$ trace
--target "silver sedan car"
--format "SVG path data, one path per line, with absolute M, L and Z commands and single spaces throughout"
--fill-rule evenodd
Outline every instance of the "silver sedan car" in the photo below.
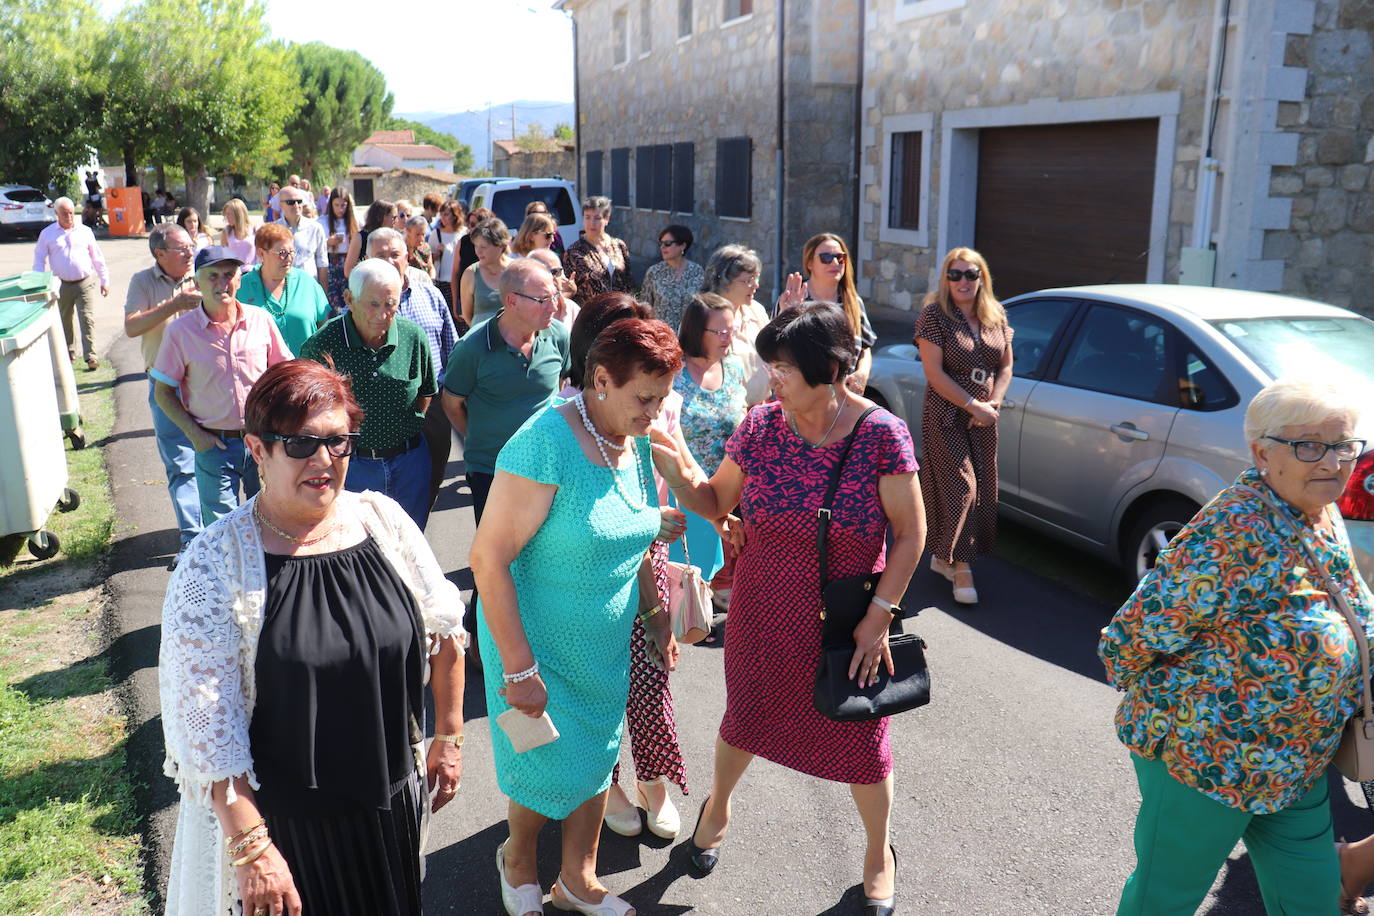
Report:
M 998 456 L 1001 514 L 1143 575 L 1169 540 L 1196 511 L 1252 463 L 1243 430 L 1244 409 L 1260 388 L 1277 377 L 1302 372 L 1328 373 L 1374 389 L 1374 322 L 1347 310 L 1297 298 L 1218 288 L 1142 283 L 1042 290 L 1004 303 L 1015 334 L 1013 376 L 1001 413 Z M 915 345 L 881 347 L 874 355 L 868 395 L 906 420 L 918 444 L 926 383 Z M 1360 458 L 1341 506 L 1363 577 L 1374 582 L 1374 449 Z M 1374 441 L 1374 414 L 1363 420 L 1360 436 Z

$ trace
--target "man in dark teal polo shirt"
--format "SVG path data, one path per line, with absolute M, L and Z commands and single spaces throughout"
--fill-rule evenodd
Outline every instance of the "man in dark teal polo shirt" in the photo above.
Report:
M 476 324 L 459 341 L 449 358 L 444 380 L 443 407 L 454 427 L 464 436 L 464 457 L 476 520 L 480 522 L 494 475 L 497 454 L 518 428 L 539 409 L 548 404 L 570 367 L 568 327 L 553 318 L 556 290 L 552 276 L 545 267 L 532 259 L 520 258 L 512 261 L 502 274 L 499 285 L 503 307 L 497 314 Z
M 365 414 L 344 486 L 351 491 L 375 490 L 394 498 L 423 531 L 428 519 L 429 449 L 421 433 L 426 410 L 438 387 L 429 340 L 419 325 L 397 315 L 402 282 L 395 268 L 381 259 L 367 259 L 354 268 L 344 295 L 350 311 L 326 324 L 302 346 L 301 356 L 323 362 L 330 356 L 337 371 L 350 378 L 354 395 Z

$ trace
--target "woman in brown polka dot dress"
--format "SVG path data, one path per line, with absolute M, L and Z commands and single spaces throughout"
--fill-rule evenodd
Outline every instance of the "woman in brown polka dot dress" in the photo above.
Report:
M 1013 330 L 993 293 L 992 280 L 984 256 L 969 248 L 954 248 L 943 258 L 938 289 L 928 297 L 916 324 L 914 337 L 927 380 L 922 420 L 923 456 L 923 491 L 932 569 L 952 581 L 955 601 L 972 605 L 978 601 L 970 563 L 993 549 L 996 534 L 998 422 L 1000 406 L 1011 379 Z

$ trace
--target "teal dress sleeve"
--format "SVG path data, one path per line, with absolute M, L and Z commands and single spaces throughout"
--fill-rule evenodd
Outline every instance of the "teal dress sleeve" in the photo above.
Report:
M 561 415 L 554 409 L 547 408 L 533 415 L 507 442 L 499 452 L 496 463 L 496 471 L 504 471 L 543 484 L 557 486 L 560 482 L 560 467 L 563 462 L 553 423 L 565 423 Z

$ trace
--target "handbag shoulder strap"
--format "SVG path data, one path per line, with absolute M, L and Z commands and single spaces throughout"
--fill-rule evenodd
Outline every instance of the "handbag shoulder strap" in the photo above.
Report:
M 1271 508 L 1303 550 L 1308 559 L 1310 570 L 1319 574 L 1329 595 L 1341 612 L 1356 642 L 1361 658 L 1364 716 L 1374 721 L 1374 698 L 1371 694 L 1369 655 L 1369 647 L 1362 623 L 1349 604 L 1343 589 L 1330 573 L 1325 564 L 1303 538 L 1290 518 L 1263 488 L 1250 488 Z
M 824 591 L 828 578 L 828 553 L 827 540 L 833 505 L 847 457 L 860 429 L 870 414 L 879 409 L 875 405 L 865 410 L 857 420 L 850 434 L 845 441 L 838 461 L 832 470 L 824 499 L 816 512 L 818 520 L 817 533 L 817 546 L 819 561 L 820 588 Z

